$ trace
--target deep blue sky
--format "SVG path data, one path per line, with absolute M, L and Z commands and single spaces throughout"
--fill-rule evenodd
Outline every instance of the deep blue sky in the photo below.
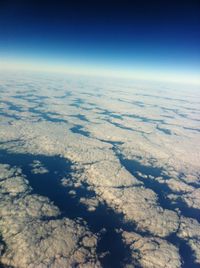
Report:
M 130 68 L 138 66 L 138 68 L 151 68 L 157 70 L 161 69 L 166 70 L 184 70 L 196 73 L 200 71 L 200 1 L 191 0 L 185 1 L 166 0 L 154 1 L 149 0 L 127 1 L 106 1 L 100 0 L 86 1 L 60 1 L 32 0 L 18 1 L 0 0 L 0 56 L 38 58 L 43 60 L 48 59 L 63 62 L 75 62 L 113 66 Z

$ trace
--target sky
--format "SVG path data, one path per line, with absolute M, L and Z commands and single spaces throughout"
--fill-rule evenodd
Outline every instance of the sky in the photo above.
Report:
M 169 79 L 189 80 L 200 83 L 198 76 L 200 76 L 200 2 L 195 0 L 181 1 L 150 0 L 126 1 L 99 0 L 87 1 L 65 1 L 27 0 L 23 1 L 17 0 L 0 0 L 0 54 L 1 66 L 12 65 L 16 67 L 24 64 L 25 67 L 31 66 L 62 70 L 88 70 L 89 73 L 98 72 L 120 75 L 153 77 L 154 78 L 165 77 Z

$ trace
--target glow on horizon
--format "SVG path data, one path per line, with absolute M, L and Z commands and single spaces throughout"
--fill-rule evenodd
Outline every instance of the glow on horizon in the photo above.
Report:
M 38 71 L 59 73 L 72 74 L 91 76 L 98 76 L 118 78 L 133 79 L 149 80 L 167 82 L 184 83 L 191 84 L 200 85 L 200 73 L 196 73 L 184 71 L 179 70 L 175 72 L 174 70 L 168 71 L 161 70 L 153 68 L 153 70 L 147 67 L 139 69 L 135 67 L 126 68 L 124 67 L 120 68 L 116 66 L 110 66 L 106 64 L 108 67 L 104 68 L 102 65 L 94 64 L 79 63 L 71 61 L 66 64 L 61 62 L 57 62 L 46 60 L 15 58 L 13 59 L 5 57 L 0 57 L 0 70 L 9 71 Z

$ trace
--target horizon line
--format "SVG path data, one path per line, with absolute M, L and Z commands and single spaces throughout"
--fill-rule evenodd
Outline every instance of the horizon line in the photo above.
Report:
M 79 64 L 72 62 L 67 64 L 59 63 L 53 64 L 53 60 L 49 62 L 45 60 L 31 59 L 22 59 L 24 58 L 16 59 L 11 59 L 7 57 L 0 57 L 0 70 L 9 71 L 30 71 L 47 72 L 65 74 L 69 74 L 89 76 L 94 76 L 112 78 L 118 78 L 134 80 L 136 79 L 141 80 L 150 80 L 164 82 L 170 82 L 175 83 L 200 85 L 200 79 L 198 75 L 194 74 L 189 74 L 180 71 L 176 74 L 173 72 L 168 72 L 156 70 L 140 69 L 133 68 L 129 69 L 113 67 L 109 67 L 105 68 L 97 64 L 95 67 L 95 65 L 83 63 Z

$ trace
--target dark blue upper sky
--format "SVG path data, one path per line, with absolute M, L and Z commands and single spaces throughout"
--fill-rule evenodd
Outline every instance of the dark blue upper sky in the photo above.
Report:
M 200 69 L 200 2 L 195 0 L 181 1 L 164 1 L 166 0 L 155 1 L 151 0 L 147 1 L 140 0 L 136 1 L 108 1 L 101 0 L 86 1 L 60 1 L 32 0 L 18 1 L 0 0 L 0 55 L 45 59 L 50 59 L 62 62 L 72 61 L 77 62 L 112 66 L 133 67 L 159 69 L 187 70 L 191 72 L 198 72 Z

